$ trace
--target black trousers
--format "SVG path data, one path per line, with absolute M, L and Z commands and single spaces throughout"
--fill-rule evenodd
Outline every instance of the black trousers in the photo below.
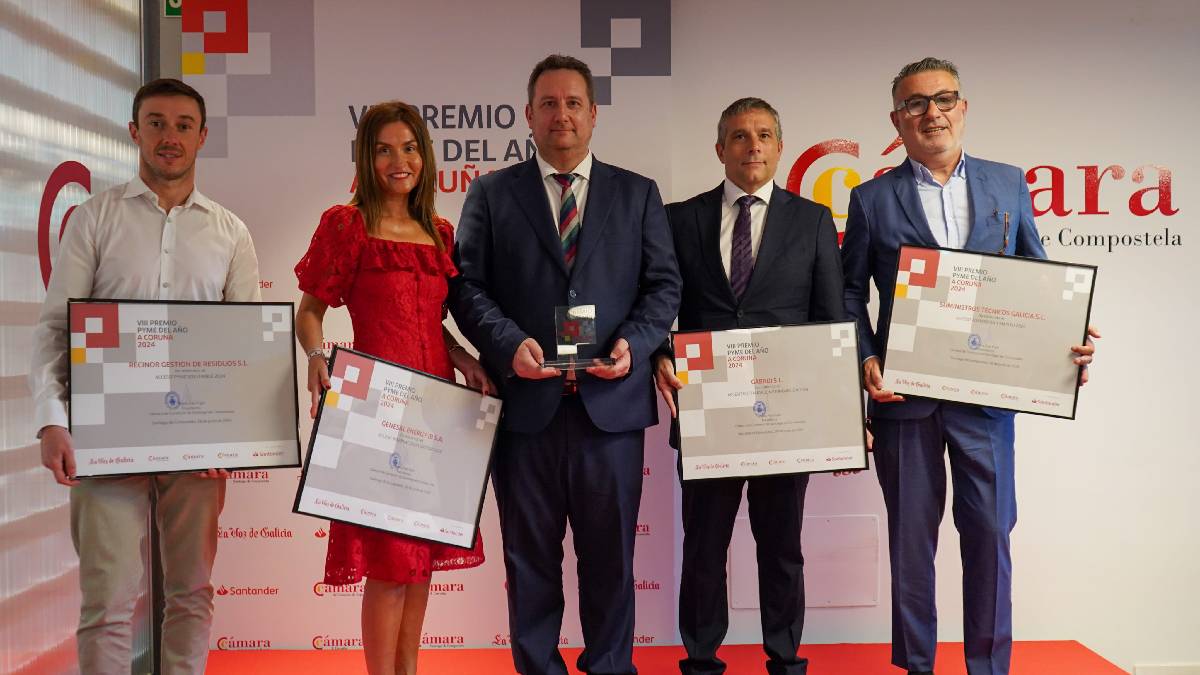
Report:
M 805 604 L 801 534 L 804 501 L 808 480 L 808 474 L 682 481 L 683 556 L 679 605 L 679 628 L 688 657 L 679 663 L 683 675 L 705 675 L 725 673 L 725 664 L 715 655 L 728 630 L 728 598 L 726 564 L 730 540 L 745 485 L 747 494 L 751 527 L 755 539 L 758 567 L 760 610 L 764 649 L 768 657 L 767 672 L 773 675 L 803 675 L 808 661 L 795 656 L 801 641 Z

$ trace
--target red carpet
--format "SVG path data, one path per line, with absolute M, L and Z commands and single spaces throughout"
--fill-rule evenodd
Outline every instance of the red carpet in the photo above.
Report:
M 359 651 L 213 651 L 206 672 L 213 675 L 251 673 L 267 675 L 275 673 L 324 673 L 351 674 L 366 673 Z M 1011 675 L 1124 675 L 1123 671 L 1075 641 L 1015 642 Z M 890 665 L 890 646 L 882 644 L 804 645 L 800 653 L 810 659 L 809 675 L 897 675 L 903 672 Z M 420 655 L 420 675 L 510 675 L 514 672 L 509 651 L 500 649 L 474 650 L 425 650 Z M 679 672 L 676 665 L 683 652 L 681 647 L 635 647 L 634 659 L 641 675 L 665 675 Z M 765 657 L 758 645 L 725 646 L 719 654 L 729 664 L 728 675 L 757 675 L 764 672 Z M 961 643 L 940 643 L 936 668 L 937 675 L 965 675 Z M 570 665 L 581 650 L 563 649 L 565 657 Z

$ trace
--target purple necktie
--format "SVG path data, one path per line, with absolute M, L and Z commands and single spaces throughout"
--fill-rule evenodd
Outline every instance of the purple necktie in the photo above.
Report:
M 730 270 L 730 280 L 732 289 L 736 299 L 740 300 L 746 289 L 752 272 L 754 263 L 752 253 L 750 227 L 751 220 L 750 213 L 751 206 L 757 198 L 752 195 L 744 195 L 736 201 L 739 211 L 733 228 Z

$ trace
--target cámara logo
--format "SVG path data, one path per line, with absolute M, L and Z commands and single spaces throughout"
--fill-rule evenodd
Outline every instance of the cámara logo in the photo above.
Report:
M 239 650 L 262 649 L 269 649 L 272 647 L 271 640 L 267 639 L 252 639 L 238 638 L 230 636 L 222 636 L 217 639 L 216 644 L 218 650 Z
M 339 597 L 360 596 L 364 593 L 365 584 L 365 580 L 354 584 L 337 585 L 327 584 L 319 582 L 313 585 L 313 592 L 316 597 Z
M 430 593 L 434 595 L 445 595 L 453 593 L 461 593 L 465 592 L 465 585 L 462 583 L 430 583 Z
M 230 479 L 235 483 L 269 483 L 270 479 L 270 475 L 268 471 L 264 470 L 236 470 L 230 472 Z
M 59 195 L 65 187 L 71 184 L 78 184 L 90 194 L 91 190 L 91 175 L 89 169 L 79 162 L 68 161 L 62 163 L 55 168 L 48 179 L 42 195 L 39 212 L 37 239 L 40 270 L 44 286 L 48 287 L 53 262 L 51 253 L 52 235 L 50 221 L 54 205 Z M 57 235 L 53 241 L 60 241 L 67 222 L 75 207 L 73 206 L 66 211 L 58 228 Z
M 1171 168 L 1147 162 L 1130 169 L 1122 164 L 1078 164 L 1070 169 L 1046 164 L 1037 165 L 1025 171 L 1024 178 L 1029 187 L 1034 216 L 1108 216 L 1115 211 L 1140 218 L 1153 216 L 1170 217 L 1180 212 L 1173 202 Z M 1114 247 L 1167 246 L 1182 246 L 1181 234 L 1170 231 L 1160 219 L 1154 232 L 1137 222 L 1126 225 L 1127 232 L 1079 233 L 1081 221 L 1074 219 L 1075 229 L 1063 227 L 1054 235 L 1040 227 L 1044 246 L 1054 241 L 1064 246 L 1106 247 L 1110 253 Z M 804 196 L 830 207 L 842 230 L 848 214 L 848 192 L 866 180 L 884 174 L 904 159 L 902 152 L 889 158 L 890 165 L 861 173 L 856 167 L 840 165 L 826 168 L 811 179 L 811 192 Z M 860 144 L 852 139 L 836 138 L 816 143 L 802 152 L 792 165 L 787 178 L 786 190 L 802 195 L 810 170 L 821 160 L 828 158 L 833 162 L 844 163 L 844 156 L 860 158 Z M 898 136 L 879 154 L 882 158 L 902 148 L 902 141 Z M 835 189 L 839 194 L 835 204 Z
M 341 637 L 326 635 L 318 635 L 313 637 L 312 642 L 313 649 L 322 650 L 349 649 L 361 649 L 363 646 L 362 637 Z

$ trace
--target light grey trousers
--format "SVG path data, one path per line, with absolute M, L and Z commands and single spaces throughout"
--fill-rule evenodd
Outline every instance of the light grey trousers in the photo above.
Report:
M 225 497 L 226 480 L 203 478 L 193 474 L 87 479 L 70 490 L 72 540 L 80 559 L 81 610 L 77 638 L 80 671 L 87 675 L 129 675 L 131 667 L 133 627 L 132 618 L 138 597 L 149 588 L 149 572 L 145 555 L 148 520 L 152 494 L 157 493 L 156 522 L 163 568 L 165 605 L 160 660 L 163 674 L 203 674 L 209 650 L 209 638 L 213 612 L 213 586 L 209 583 L 217 546 L 217 522 Z

